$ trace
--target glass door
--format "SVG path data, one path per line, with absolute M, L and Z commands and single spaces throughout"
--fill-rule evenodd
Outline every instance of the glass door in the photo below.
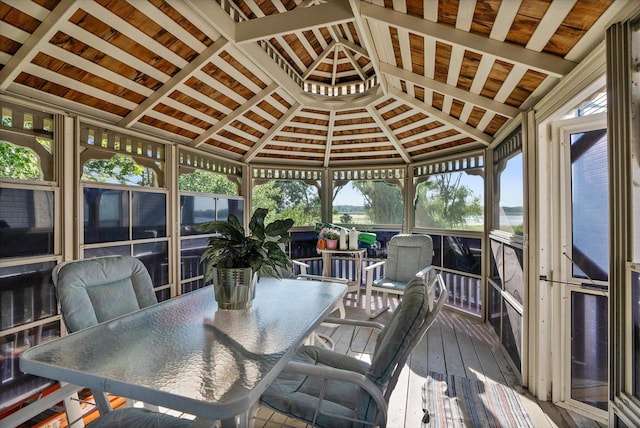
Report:
M 562 354 L 562 383 L 561 402 L 599 418 L 606 418 L 608 398 L 608 292 L 609 270 L 609 184 L 606 123 L 604 115 L 596 115 L 569 121 L 561 126 L 560 131 L 562 178 L 561 203 L 563 214 L 563 222 L 560 253 L 560 262 L 562 289 L 562 318 L 565 349 Z

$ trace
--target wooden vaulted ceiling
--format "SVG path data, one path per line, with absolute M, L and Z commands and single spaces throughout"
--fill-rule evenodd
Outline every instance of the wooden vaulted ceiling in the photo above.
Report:
M 636 12 L 636 0 L 156 0 L 0 0 L 0 92 L 35 99 L 70 111 L 244 162 L 325 167 L 366 164 L 414 163 L 442 154 L 487 146 L 499 130 L 538 101 L 599 44 L 609 23 Z

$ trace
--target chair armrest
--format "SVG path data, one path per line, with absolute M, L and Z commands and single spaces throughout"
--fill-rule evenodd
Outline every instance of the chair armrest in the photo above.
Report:
M 296 260 L 291 259 L 291 261 L 294 266 L 298 266 L 300 269 L 301 274 L 303 275 L 307 273 L 307 269 L 310 267 L 309 264 Z
M 326 282 L 331 282 L 335 283 L 348 284 L 348 280 L 343 278 L 329 277 L 317 275 L 307 274 L 301 274 L 296 276 L 297 279 L 303 279 L 319 281 Z
M 431 272 L 430 271 L 434 270 L 433 266 L 431 265 L 427 267 L 416 273 L 416 276 L 421 278 L 425 279 L 429 276 L 426 275 Z
M 376 268 L 385 264 L 386 262 L 387 261 L 384 260 L 380 261 L 365 267 L 363 271 L 368 272 Z
M 352 326 L 366 327 L 381 330 L 385 327 L 384 324 L 376 322 L 370 321 L 350 319 L 346 319 L 327 317 L 324 322 L 335 324 L 347 325 Z
M 377 424 L 382 427 L 386 427 L 387 413 L 387 403 L 381 390 L 378 386 L 362 374 L 347 370 L 324 366 L 320 366 L 292 361 L 287 364 L 284 371 L 305 375 L 311 377 L 318 377 L 327 380 L 337 380 L 352 383 L 357 385 L 372 397 L 376 404 L 378 411 L 376 415 Z M 323 398 L 324 389 L 319 398 L 317 411 L 319 411 Z

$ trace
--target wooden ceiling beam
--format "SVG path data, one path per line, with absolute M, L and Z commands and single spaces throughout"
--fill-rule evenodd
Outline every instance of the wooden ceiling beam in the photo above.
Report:
M 376 109 L 371 105 L 367 106 L 367 110 L 371 115 L 371 116 L 397 151 L 402 158 L 405 163 L 410 164 L 411 162 L 411 158 L 400 141 L 398 139 L 393 132 L 393 130 L 389 127 L 384 119 Z
M 359 2 L 361 15 L 364 18 L 382 22 L 390 26 L 405 29 L 412 33 L 453 45 L 458 45 L 464 48 L 482 55 L 492 55 L 509 63 L 520 64 L 534 70 L 560 78 L 567 74 L 576 66 L 575 62 L 569 61 L 550 54 L 538 52 L 510 43 L 501 42 L 487 37 L 467 32 L 441 24 L 394 11 L 383 7 L 377 6 L 358 0 L 349 0 L 353 2 Z
M 326 138 L 324 158 L 323 165 L 325 168 L 330 166 L 330 159 L 332 147 L 333 135 L 336 112 L 332 110 L 330 113 L 330 118 L 328 126 L 327 136 Z
M 353 55 L 350 49 L 343 45 L 342 49 L 343 51 L 347 57 L 351 62 L 353 66 L 363 81 L 367 81 L 367 76 L 366 74 L 358 62 Z
M 43 45 L 47 44 L 51 38 L 64 24 L 72 14 L 76 12 L 77 8 L 78 0 L 62 0 L 38 27 L 28 38 L 0 71 L 0 90 L 4 91 L 8 88 L 23 69 L 38 53 Z
M 369 58 L 378 77 L 380 86 L 384 95 L 387 95 L 388 91 L 387 83 L 383 75 L 380 70 L 379 62 L 379 58 L 374 47 L 372 34 L 370 28 L 361 15 L 361 8 L 365 3 L 358 0 L 349 0 L 355 19 L 355 28 L 361 43 L 369 54 Z
M 266 134 L 264 134 L 242 158 L 242 162 L 250 163 L 264 147 L 270 143 L 273 138 L 289 121 L 295 115 L 302 109 L 302 105 L 296 103 L 290 107 L 287 111 L 269 130 Z
M 272 83 L 260 92 L 241 105 L 231 113 L 226 116 L 189 143 L 189 147 L 198 147 L 206 141 L 240 116 L 244 115 L 246 112 L 276 91 L 278 87 L 276 83 Z
M 209 62 L 228 44 L 227 40 L 221 37 L 204 51 L 196 58 L 167 81 L 150 96 L 148 97 L 118 123 L 118 125 L 127 128 L 137 121 L 148 111 L 158 104 L 163 98 L 171 93 L 175 90 L 188 79 L 204 65 Z
M 332 41 L 327 47 L 313 62 L 307 69 L 302 76 L 302 80 L 306 80 L 319 64 L 322 63 L 335 47 L 337 42 Z
M 404 102 L 420 111 L 422 111 L 428 115 L 436 118 L 440 121 L 460 132 L 482 143 L 487 146 L 492 142 L 493 138 L 489 135 L 431 106 L 395 88 L 390 88 L 390 95 Z
M 380 63 L 381 72 L 437 92 L 453 97 L 466 103 L 470 103 L 482 108 L 510 118 L 517 117 L 520 113 L 519 109 L 471 92 L 463 90 L 454 86 L 442 83 L 437 81 L 401 68 L 385 63 Z
M 235 25 L 235 42 L 240 44 L 268 39 L 277 36 L 308 30 L 317 27 L 323 27 L 353 21 L 354 17 L 352 9 L 343 1 L 332 1 L 310 7 L 294 9 L 285 13 L 280 13 L 240 22 Z

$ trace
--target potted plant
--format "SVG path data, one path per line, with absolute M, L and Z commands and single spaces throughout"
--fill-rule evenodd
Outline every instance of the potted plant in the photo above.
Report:
M 291 241 L 288 232 L 295 222 L 291 219 L 277 220 L 265 226 L 265 220 L 268 210 L 260 207 L 254 213 L 249 224 L 250 234 L 246 235 L 243 226 L 234 214 L 229 215 L 228 221 L 215 221 L 203 223 L 197 226 L 197 231 L 219 234 L 210 238 L 207 248 L 201 256 L 201 260 L 205 265 L 204 279 L 206 284 L 213 279 L 216 299 L 220 308 L 227 309 L 240 309 L 249 307 L 254 296 L 256 282 L 262 273 L 281 277 L 277 267 L 286 268 L 291 266 L 291 262 L 283 250 L 281 244 Z
M 323 228 L 319 234 L 320 238 L 325 239 L 327 249 L 337 249 L 337 240 L 339 239 L 340 235 L 338 231 L 334 229 L 330 228 Z

